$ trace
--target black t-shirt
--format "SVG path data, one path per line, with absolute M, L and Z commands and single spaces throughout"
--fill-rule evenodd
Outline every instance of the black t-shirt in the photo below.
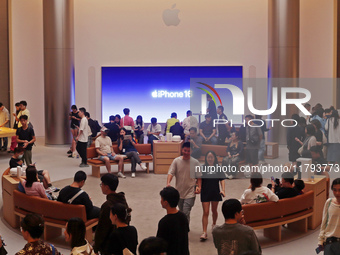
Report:
M 12 157 L 11 158 L 9 162 L 10 168 L 16 168 L 18 166 L 23 166 L 18 164 L 18 162 L 22 160 L 23 159 L 16 159 Z
M 64 203 L 68 203 L 69 198 L 70 199 L 82 189 L 73 187 L 69 186 L 65 186 L 59 193 L 59 197 L 58 195 L 57 201 L 59 201 Z M 87 193 L 84 191 L 77 197 L 73 200 L 72 204 L 83 205 L 85 206 L 87 215 L 90 215 L 91 210 L 93 209 L 93 205 Z
M 91 129 L 91 134 L 92 132 L 91 136 L 94 137 L 96 137 L 98 132 L 100 132 L 101 127 L 100 126 L 98 123 L 98 121 L 92 119 L 88 119 L 88 124 Z
M 138 254 L 136 253 L 138 242 L 138 237 L 136 228 L 132 226 L 128 226 L 126 227 L 121 227 L 113 230 L 111 234 L 110 235 L 108 242 L 109 244 L 108 248 L 109 254 L 119 255 L 123 255 L 122 251 L 126 248 L 127 248 L 134 254 Z
M 295 196 L 299 195 L 297 191 L 293 188 L 289 188 L 281 187 L 276 193 L 276 194 L 279 198 L 280 199 L 295 197 Z
M 224 137 L 228 136 L 228 131 L 226 125 L 227 124 L 218 124 L 217 127 L 219 134 L 220 137 Z M 227 116 L 223 113 L 219 116 L 219 119 L 228 120 Z
M 182 140 L 184 137 L 183 138 L 184 134 L 184 130 L 183 127 L 178 123 L 180 122 L 176 122 L 170 129 L 170 132 L 174 135 L 172 136 L 177 135 L 181 136 Z
M 209 100 L 208 110 L 209 108 L 209 114 L 210 114 L 212 118 L 212 122 L 213 120 L 218 118 L 217 116 L 217 112 L 215 103 L 212 99 L 210 102 Z
M 22 126 L 21 128 L 17 129 L 16 134 L 19 138 L 20 140 L 24 140 L 31 141 L 35 135 L 33 128 L 32 129 L 29 125 L 25 131 Z M 33 144 L 28 144 L 26 148 L 24 149 L 28 150 L 32 150 L 32 148 Z M 19 148 L 24 146 L 24 143 L 18 143 Z
M 120 129 L 116 122 L 112 123 L 111 122 L 109 123 L 104 124 L 105 127 L 109 129 L 108 135 L 111 139 L 112 142 L 117 141 L 119 135 Z
M 188 240 L 189 224 L 187 218 L 184 213 L 179 211 L 174 214 L 168 214 L 162 218 L 159 222 L 158 226 L 157 237 L 163 238 L 168 244 L 167 255 L 189 255 Z
M 70 114 L 71 118 L 72 116 L 78 118 L 76 119 L 72 118 L 71 119 L 71 127 L 72 129 L 77 128 L 74 126 L 79 126 L 79 120 L 76 120 L 79 119 L 80 119 L 78 112 L 74 113 L 73 110 Z
M 217 129 L 213 126 L 213 122 L 211 121 L 208 125 L 206 121 L 202 122 L 200 125 L 200 129 L 202 129 L 203 134 L 208 138 L 212 133 L 214 129 Z

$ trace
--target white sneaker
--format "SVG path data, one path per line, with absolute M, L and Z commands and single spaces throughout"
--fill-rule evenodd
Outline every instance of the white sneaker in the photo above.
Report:
M 142 170 L 147 170 L 147 167 L 145 166 L 146 165 L 141 163 L 140 166 Z
M 231 181 L 233 179 L 233 175 L 229 175 L 228 177 Z
M 125 178 L 127 177 L 125 175 L 124 176 L 122 172 L 118 172 L 118 177 Z
M 134 172 L 133 174 L 132 172 L 131 177 L 131 178 L 135 178 L 136 177 Z

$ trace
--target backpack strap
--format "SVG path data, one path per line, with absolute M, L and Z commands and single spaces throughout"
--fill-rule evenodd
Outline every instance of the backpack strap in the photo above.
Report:
M 69 204 L 73 204 L 72 203 L 78 196 L 84 192 L 84 190 L 81 190 L 79 191 L 70 199 L 68 201 Z

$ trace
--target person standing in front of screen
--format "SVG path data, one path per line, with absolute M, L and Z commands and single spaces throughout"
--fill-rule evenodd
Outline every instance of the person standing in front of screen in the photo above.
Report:
M 79 167 L 86 167 L 90 166 L 87 163 L 87 152 L 88 134 L 90 133 L 90 129 L 88 125 L 88 121 L 86 117 L 85 116 L 86 109 L 82 107 L 82 108 L 79 109 L 79 113 L 78 114 L 81 119 L 79 129 L 78 136 L 75 138 L 77 143 L 76 148 L 79 154 L 82 159 L 82 161 Z
M 207 110 L 207 114 L 208 113 L 211 115 L 212 119 L 213 120 L 218 118 L 217 115 L 216 105 L 212 98 L 208 93 L 207 95 L 207 100 L 209 103 Z
M 120 121 L 120 127 L 122 128 L 124 127 L 127 132 L 127 134 L 129 134 L 133 133 L 134 126 L 135 124 L 133 118 L 129 116 L 130 113 L 130 109 L 129 108 L 125 108 L 124 107 L 123 112 L 125 115 Z
M 155 140 L 159 140 L 159 136 L 161 132 L 161 125 L 159 124 L 157 124 L 157 118 L 153 117 L 152 119 L 151 117 L 151 125 L 150 123 L 147 129 L 148 143 L 152 144 L 151 145 L 151 152 L 153 152 L 153 141 Z
M 218 145 L 225 145 L 226 143 L 226 138 L 230 139 L 230 132 L 229 134 L 230 127 L 228 123 L 223 123 L 222 122 L 217 125 L 218 133 Z M 228 119 L 226 115 L 224 113 L 224 107 L 222 106 L 218 106 L 217 109 L 218 118 L 219 120 L 228 121 Z

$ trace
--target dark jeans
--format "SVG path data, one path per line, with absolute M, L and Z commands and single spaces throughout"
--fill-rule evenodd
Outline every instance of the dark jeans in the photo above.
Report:
M 0 138 L 0 147 L 7 150 L 8 144 L 8 138 L 6 137 L 2 137 L 4 138 Z
M 131 172 L 136 172 L 136 166 L 137 162 L 139 165 L 141 162 L 141 160 L 138 155 L 136 151 L 129 151 L 131 152 L 126 152 L 125 155 L 129 158 L 131 159 Z
M 226 145 L 225 140 L 227 138 L 227 134 L 219 134 L 218 139 L 218 145 Z
M 324 250 L 324 255 L 338 255 L 340 250 L 340 242 L 336 242 L 329 244 L 325 245 Z
M 78 141 L 76 147 L 76 149 L 82 159 L 82 163 L 87 164 L 87 142 L 82 142 Z
M 148 138 L 148 143 L 152 144 L 151 145 L 151 152 L 153 152 L 153 141 L 156 140 L 160 140 L 153 135 L 149 135 Z
M 100 212 L 100 208 L 95 206 L 94 205 L 92 209 L 87 215 L 87 219 L 90 220 L 90 219 L 99 218 Z

